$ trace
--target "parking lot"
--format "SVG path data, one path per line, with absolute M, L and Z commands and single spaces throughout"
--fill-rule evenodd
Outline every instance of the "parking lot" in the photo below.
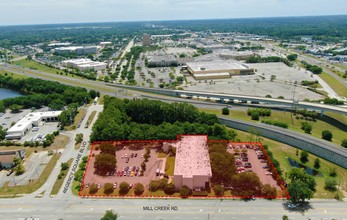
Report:
M 256 173 L 260 180 L 263 184 L 268 184 L 274 187 L 278 190 L 281 189 L 272 175 L 268 168 L 268 161 L 264 158 L 266 158 L 260 148 L 253 146 L 249 144 L 238 144 L 234 143 L 228 145 L 228 152 L 235 155 L 235 163 L 237 167 L 237 173 L 246 172 L 252 172 Z
M 105 183 L 117 183 L 118 186 L 122 182 L 126 182 L 130 184 L 142 183 L 146 190 L 151 180 L 159 179 L 161 177 L 156 175 L 157 169 L 161 170 L 165 170 L 165 163 L 157 158 L 157 153 L 155 149 L 150 149 L 150 157 L 146 163 L 146 169 L 143 173 L 143 176 L 141 176 L 141 164 L 144 160 L 143 156 L 145 153 L 145 149 L 143 148 L 139 150 L 132 150 L 125 146 L 123 149 L 116 151 L 117 166 L 114 172 L 110 172 L 105 175 L 107 176 L 102 176 L 95 174 L 94 164 L 95 160 L 95 156 L 97 155 L 101 152 L 98 150 L 92 150 L 92 154 L 96 155 L 90 157 L 88 168 L 86 171 L 84 180 L 83 182 L 85 186 L 95 183 L 96 184 L 100 184 L 101 189 Z
M 36 127 L 30 130 L 19 142 L 23 144 L 26 141 L 39 141 L 39 142 L 44 140 L 44 138 L 47 134 L 51 134 L 59 129 L 58 124 L 60 123 L 56 122 L 45 122 L 42 126 L 38 127 Z

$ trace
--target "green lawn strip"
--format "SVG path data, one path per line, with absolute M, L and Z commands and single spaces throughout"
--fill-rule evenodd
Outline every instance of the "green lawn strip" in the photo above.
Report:
M 339 96 L 347 97 L 347 90 L 346 86 L 345 86 L 333 77 L 328 74 L 324 72 L 318 75 L 318 76 L 326 82 Z
M 66 177 L 69 170 L 68 168 L 68 170 L 64 170 L 62 171 L 61 169 L 60 174 L 62 177 L 61 179 L 57 178 L 51 192 L 51 195 L 56 195 L 59 191 Z M 73 160 L 74 159 L 71 159 L 67 161 L 67 162 L 69 166 L 70 167 Z
M 0 70 L 0 75 L 6 75 L 7 73 L 7 76 L 10 76 L 16 79 L 20 79 L 27 78 L 27 76 L 19 74 L 13 73 L 9 71 L 5 70 Z
M 97 112 L 98 111 L 93 111 L 88 118 L 87 122 L 86 123 L 86 127 L 87 129 L 93 120 Z
M 62 75 L 67 76 L 73 78 L 81 79 L 83 78 L 72 74 L 67 74 L 61 70 L 60 70 L 46 66 L 42 64 L 32 60 L 22 59 L 23 60 L 19 60 L 12 63 L 15 65 L 29 68 L 31 69 L 40 71 L 53 74 L 57 74 L 58 71 L 59 75 Z M 63 73 L 63 74 L 59 74 L 61 73 Z
M 79 188 L 81 183 L 77 181 L 74 180 L 72 184 L 72 192 L 74 195 L 78 195 L 79 191 Z
M 322 177 L 318 176 L 314 177 L 317 183 L 316 192 L 314 196 L 316 198 L 321 198 L 330 199 L 334 198 L 335 193 L 328 192 L 324 189 L 325 181 L 329 176 L 329 170 L 336 168 L 338 176 L 336 178 L 337 182 L 341 184 L 342 189 L 347 190 L 347 170 L 337 165 L 323 159 L 319 157 L 320 161 L 321 167 L 318 171 L 324 175 Z M 269 150 L 273 153 L 274 158 L 278 160 L 284 173 L 288 172 L 292 169 L 288 161 L 288 158 L 291 158 L 299 162 L 300 160 L 300 149 L 299 152 L 299 156 L 296 156 L 296 148 L 290 146 L 276 141 L 265 138 L 262 138 L 261 141 L 263 144 L 267 144 L 269 146 Z M 250 134 L 242 131 L 237 130 L 237 134 L 238 134 L 237 138 L 241 141 L 250 141 Z M 313 169 L 314 160 L 317 158 L 315 155 L 309 154 L 309 162 L 304 165 Z
M 171 156 L 167 158 L 166 161 L 165 171 L 168 176 L 173 176 L 174 174 L 175 161 L 175 157 Z
M 54 154 L 45 168 L 39 178 L 30 183 L 26 185 L 20 186 L 8 186 L 9 183 L 4 184 L 4 186 L 0 188 L 0 195 L 3 196 L 9 195 L 24 194 L 29 194 L 35 191 L 41 187 L 47 180 L 57 162 L 60 157 L 60 154 Z
M 55 75 L 51 74 L 52 75 L 41 74 L 33 71 L 27 70 L 25 70 L 25 72 L 33 75 L 39 78 L 42 77 L 48 78 L 48 79 L 53 81 L 57 81 L 61 83 L 72 84 L 76 86 L 84 87 L 93 89 L 99 91 L 114 92 L 116 91 L 115 88 L 110 87 L 105 85 L 106 86 L 100 86 L 95 84 L 91 84 L 94 82 L 85 79 L 81 79 L 77 80 L 75 79 L 79 79 L 77 77 L 65 78 L 58 77 L 58 76 L 56 73 Z M 19 71 L 23 71 L 23 69 L 19 68 L 18 69 Z M 89 84 L 83 82 L 88 82 L 87 81 L 91 83 Z M 68 76 L 64 76 L 62 77 L 66 77 Z
M 288 124 L 288 129 L 303 133 L 305 132 L 301 128 L 301 123 L 305 121 L 305 120 L 295 118 L 297 117 L 293 115 L 293 122 L 292 124 L 291 113 L 287 112 L 280 111 L 276 111 L 272 110 L 272 113 L 270 117 L 260 117 L 260 120 L 258 121 L 251 120 L 251 117 L 247 115 L 247 112 L 243 111 L 234 110 L 230 110 L 230 114 L 226 117 L 257 123 L 260 123 L 262 119 L 266 119 L 283 122 Z M 321 134 L 323 130 L 329 130 L 332 132 L 333 136 L 332 142 L 340 147 L 342 139 L 346 138 L 346 132 L 330 124 L 320 120 L 316 120 L 316 122 L 310 121 L 306 121 L 311 124 L 313 128 L 311 132 L 311 135 L 317 138 L 321 139 Z M 206 112 L 215 114 L 222 117 L 221 111 L 223 110 L 211 109 L 200 109 Z
M 168 155 L 167 154 L 163 152 L 159 152 L 158 154 L 158 158 L 164 158 Z

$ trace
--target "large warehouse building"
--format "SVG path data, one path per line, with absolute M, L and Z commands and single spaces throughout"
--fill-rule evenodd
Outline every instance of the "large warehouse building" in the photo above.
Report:
M 107 68 L 107 64 L 102 62 L 96 62 L 89 59 L 70 59 L 72 60 L 68 60 L 62 61 L 62 65 L 66 67 L 73 68 L 77 68 L 82 71 L 93 70 L 97 71 L 101 70 L 105 70 Z
M 53 122 L 58 121 L 58 116 L 63 112 L 61 111 L 48 111 L 46 112 L 32 112 L 26 115 L 8 130 L 7 131 L 7 135 L 4 137 L 7 139 L 20 139 L 29 131 L 34 127 L 36 127 L 40 126 L 42 122 Z
M 183 186 L 187 186 L 191 189 L 196 189 L 205 188 L 210 186 L 210 180 L 212 176 L 212 172 L 208 150 L 207 141 L 207 136 L 180 136 L 181 140 L 176 143 L 176 156 L 174 174 L 174 179 L 175 187 L 179 189 Z
M 231 78 L 232 75 L 247 75 L 254 74 L 254 69 L 245 64 L 234 62 L 224 62 L 226 61 L 219 62 L 209 61 L 206 61 L 202 62 L 188 62 L 187 64 L 188 70 L 196 80 L 212 79 L 216 79 Z

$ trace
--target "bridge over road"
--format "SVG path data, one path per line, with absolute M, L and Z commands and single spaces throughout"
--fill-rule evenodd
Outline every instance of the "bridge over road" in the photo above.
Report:
M 305 108 L 309 110 L 313 110 L 318 111 L 322 113 L 327 112 L 332 112 L 347 115 L 347 105 L 338 106 L 307 102 L 297 101 L 293 102 L 292 100 L 278 99 L 269 98 L 253 96 L 241 95 L 235 94 L 215 93 L 198 91 L 180 90 L 159 89 L 134 86 L 130 86 L 118 84 L 114 84 L 108 83 L 107 85 L 115 87 L 152 93 L 170 96 L 178 97 L 182 97 L 193 98 L 193 97 L 211 99 L 211 98 L 219 100 L 222 102 L 238 100 L 239 101 L 245 101 L 245 102 L 249 101 L 255 103 L 259 103 L 277 105 L 289 107 Z

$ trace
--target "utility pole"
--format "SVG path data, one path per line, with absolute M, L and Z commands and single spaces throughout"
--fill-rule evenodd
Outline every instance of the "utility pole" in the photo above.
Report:
M 293 93 L 292 102 L 291 117 L 292 124 L 294 124 L 293 119 L 293 114 L 295 102 L 295 92 L 296 86 L 294 83 Z

